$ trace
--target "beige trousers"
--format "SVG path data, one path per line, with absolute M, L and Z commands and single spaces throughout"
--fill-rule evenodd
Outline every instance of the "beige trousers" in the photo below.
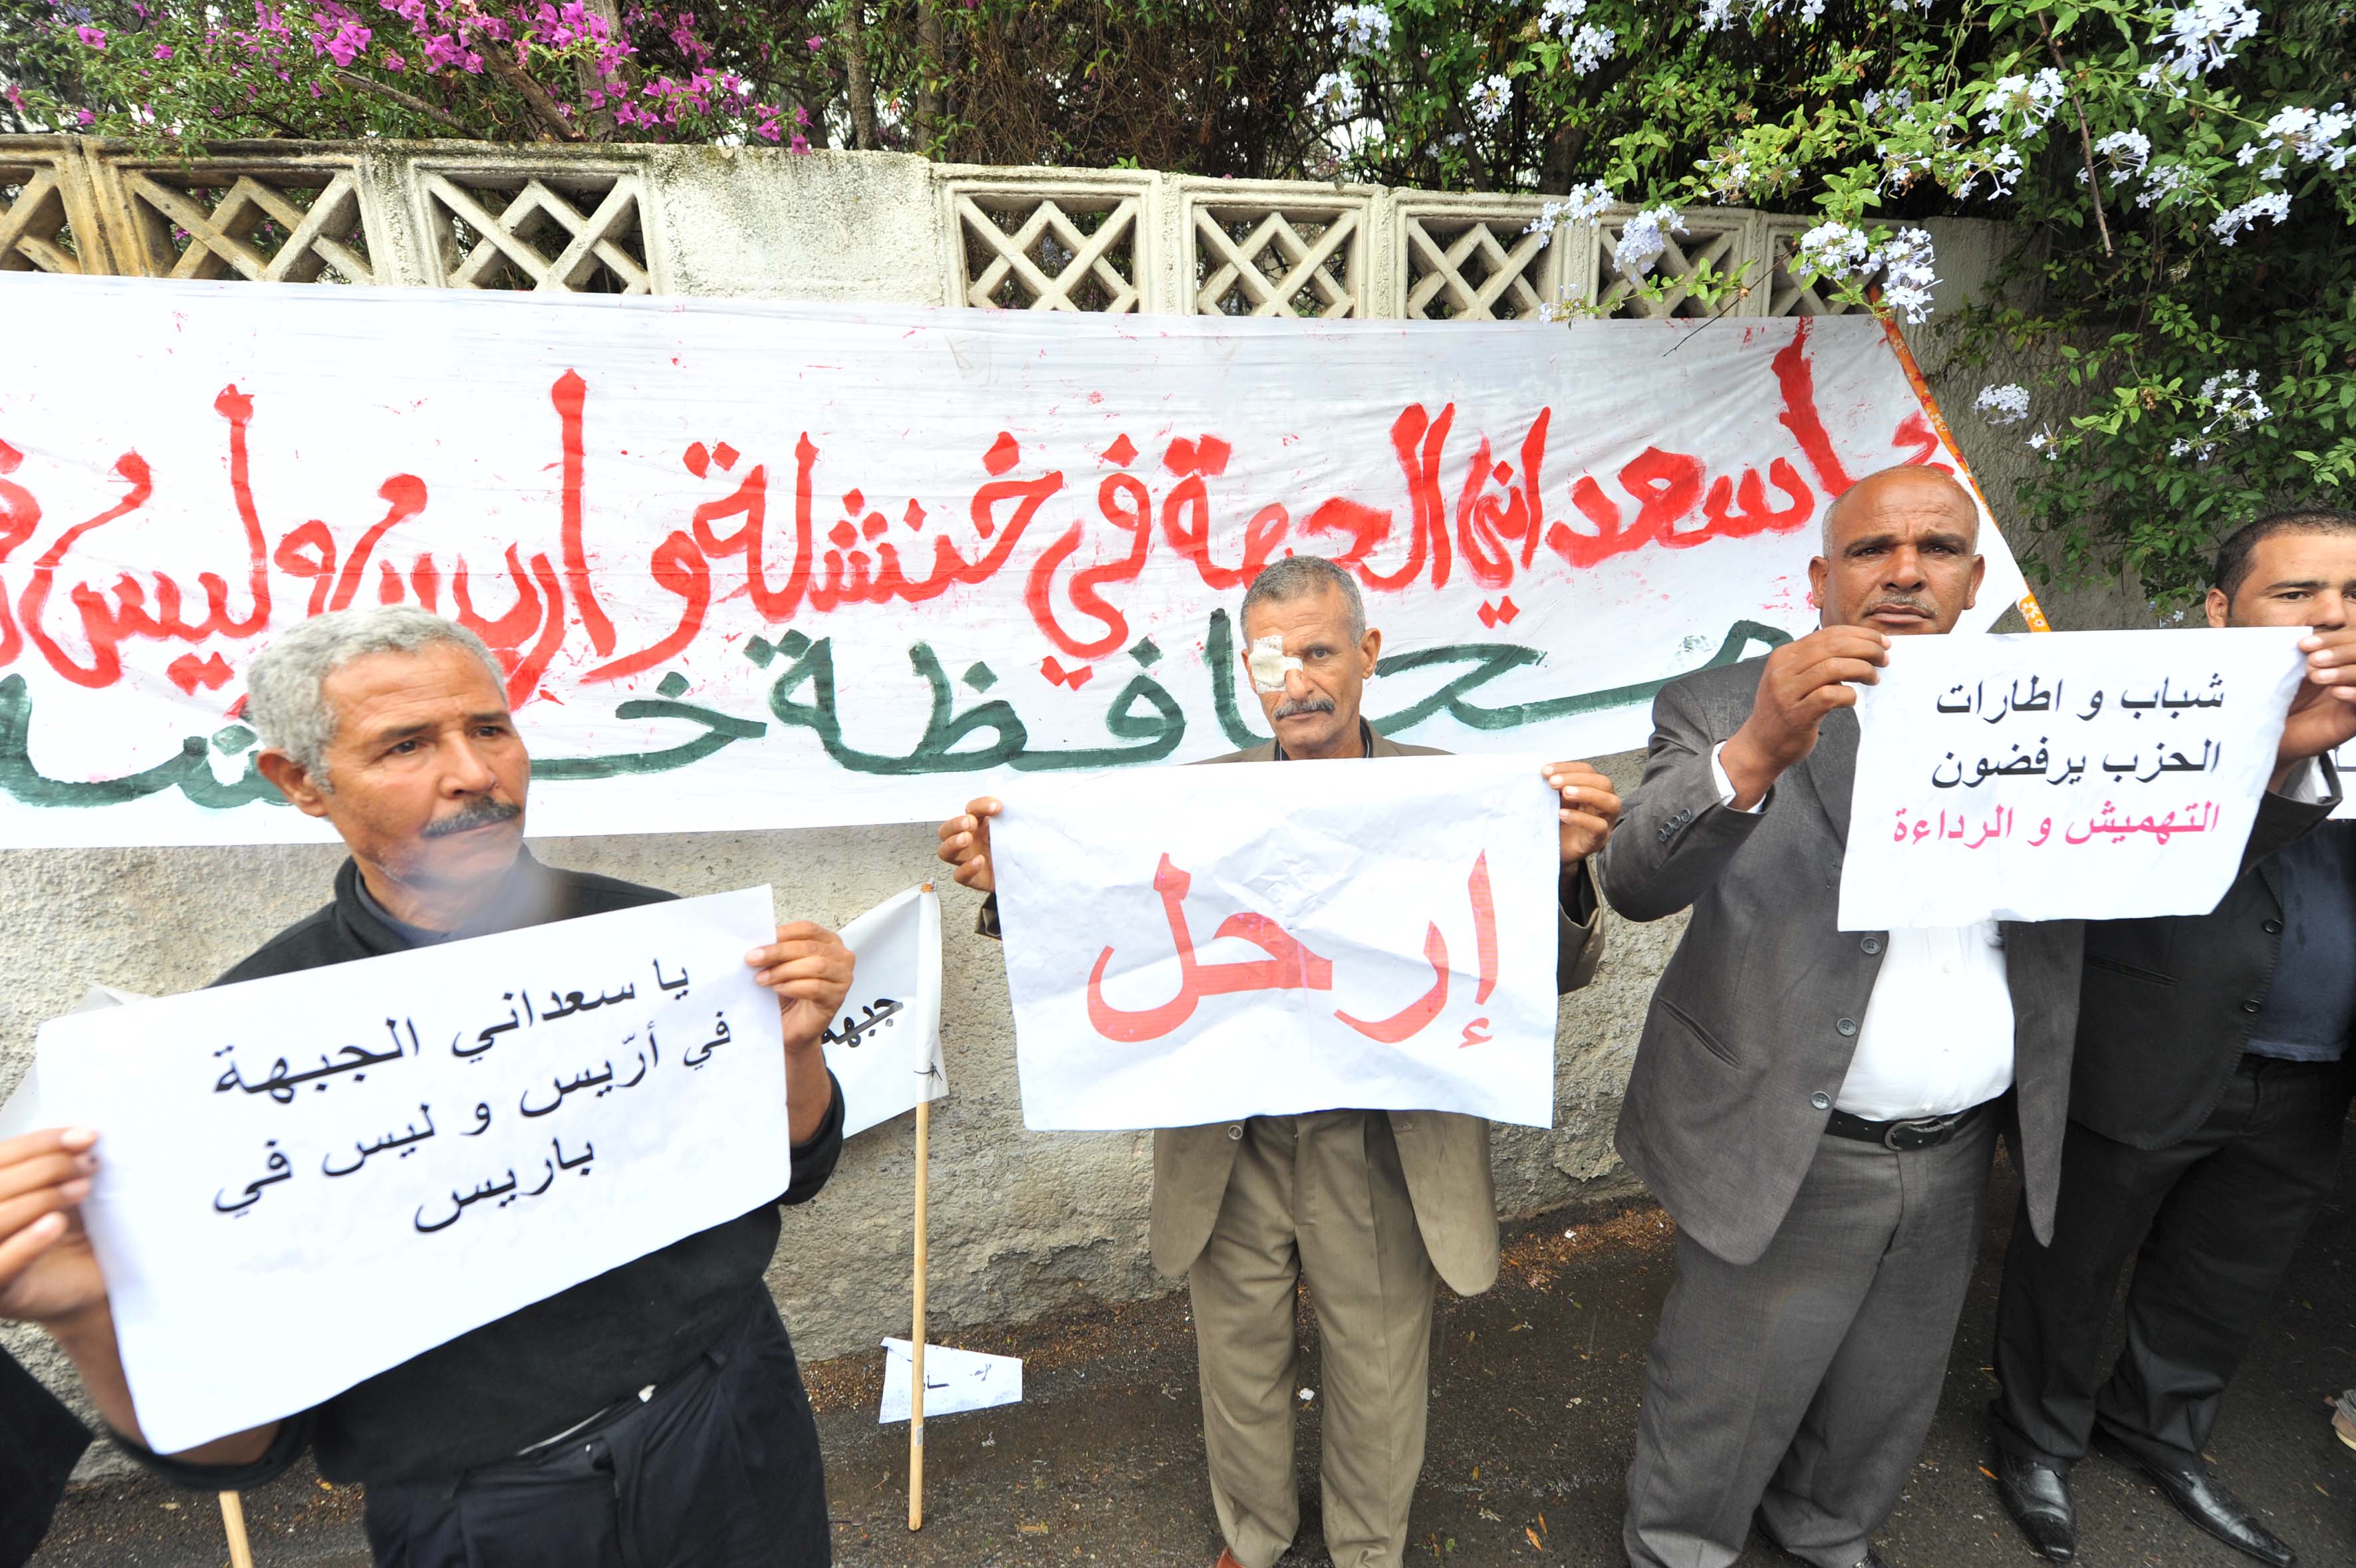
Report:
M 1249 1119 L 1212 1237 L 1189 1273 L 1199 1354 L 1207 1461 L 1215 1506 L 1227 1546 L 1248 1568 L 1270 1568 L 1292 1541 L 1300 1520 L 1292 1434 L 1298 1399 L 1295 1281 L 1306 1273 L 1323 1340 L 1321 1470 L 1325 1541 L 1336 1568 L 1396 1568 L 1402 1561 L 1411 1499 L 1424 1454 L 1434 1272 L 1419 1233 L 1387 1115 L 1377 1112 L 1332 1112 Z

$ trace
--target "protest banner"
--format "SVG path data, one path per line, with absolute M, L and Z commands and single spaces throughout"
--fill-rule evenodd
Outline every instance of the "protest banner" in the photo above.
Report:
M 1963 467 L 1872 318 L 1541 322 L 1260 321 L 353 288 L 259 290 L 230 284 L 0 274 L 12 372 L 0 386 L 0 846 L 324 841 L 327 829 L 284 807 L 255 769 L 242 672 L 271 635 L 319 610 L 399 601 L 453 615 L 497 650 L 534 763 L 534 833 L 655 832 L 931 819 L 1038 775 L 1193 760 L 1265 738 L 1237 663 L 1236 607 L 1255 570 L 1290 550 L 1329 554 L 1355 571 L 1387 641 L 1368 714 L 1384 732 L 1449 748 L 1588 756 L 1643 745 L 1657 686 L 1694 668 L 1758 654 L 1815 624 L 1804 575 L 1826 505 L 1857 477 L 1899 461 Z M 2022 592 L 2019 573 L 1991 525 L 1981 628 Z
M 81 1211 L 105 1274 L 133 1402 L 152 1446 L 170 1453 L 299 1412 L 470 1329 L 782 1196 L 790 1179 L 781 1031 L 776 997 L 755 983 L 743 954 L 775 932 L 770 891 L 764 887 L 592 917 L 58 1018 L 39 1031 L 40 1092 L 47 1118 L 102 1130 L 105 1157 Z
M 1839 929 L 1961 925 L 1986 919 L 2104 918 L 2207 914 L 2231 886 L 2274 766 L 2286 714 L 2306 665 L 2297 645 L 2304 628 L 1896 638 L 1878 683 L 1858 687 L 1860 736 L 1840 893 Z
M 940 935 L 938 899 L 928 884 L 895 896 L 844 926 L 839 934 L 854 957 L 854 979 L 842 1013 L 822 1037 L 824 1054 L 844 1100 L 845 1137 L 855 1135 L 948 1092 L 939 1036 Z
M 991 835 L 1026 1127 L 1078 1130 L 1183 1126 L 1262 1114 L 1350 1108 L 1459 1112 L 1540 1127 L 1552 1125 L 1558 936 L 1557 800 L 1534 757 L 1421 757 L 1144 771 L 1107 780 L 1038 782 L 1007 797 Z

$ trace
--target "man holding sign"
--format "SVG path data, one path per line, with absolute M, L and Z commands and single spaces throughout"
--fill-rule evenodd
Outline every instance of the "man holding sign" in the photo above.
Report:
M 1830 508 L 1810 579 L 1824 628 L 1760 660 L 1681 678 L 1661 692 L 1644 777 L 1603 863 L 1605 892 L 1633 919 L 1694 912 L 1652 1004 L 1619 1128 L 1618 1149 L 1678 1220 L 1677 1273 L 1649 1359 L 1622 1541 L 1640 1568 L 1722 1568 L 1740 1556 L 1750 1529 L 1816 1568 L 1879 1564 L 1870 1539 L 1896 1502 L 1933 1416 L 1986 1210 L 1992 1151 L 2000 1128 L 2011 1139 L 2025 1193 L 2016 1248 L 2052 1238 L 2080 982 L 2082 922 L 2008 920 L 1843 932 L 1837 912 L 1858 757 L 1858 688 L 1876 684 L 1896 637 L 1946 634 L 1972 604 L 1983 572 L 1974 499 L 1943 472 L 1908 466 L 1869 476 Z M 2267 796 L 2253 853 L 2293 835 L 2313 810 Z
M 1268 1568 L 1288 1549 L 1299 1523 L 1291 1442 L 1298 1358 L 1294 1324 L 1296 1283 L 1308 1273 L 1323 1336 L 1323 1528 L 1336 1568 L 1392 1568 L 1400 1563 L 1424 1444 L 1430 1333 L 1435 1276 L 1468 1296 L 1492 1284 L 1500 1262 L 1487 1121 L 1475 1115 L 1336 1109 L 1267 1115 L 1157 1131 L 1151 1240 L 1157 1267 L 1189 1278 L 1196 1326 L 1210 1487 L 1226 1543 L 1220 1568 Z M 1349 573 L 1319 557 L 1290 556 L 1262 570 L 1242 605 L 1246 667 L 1275 736 L 1269 743 L 1215 762 L 1323 761 L 1430 755 L 1376 735 L 1360 714 L 1361 697 L 1382 646 Z M 1597 902 L 1584 865 L 1608 836 L 1620 805 L 1608 779 L 1583 763 L 1556 763 L 1544 771 L 1558 800 L 1556 839 L 1559 855 L 1549 966 L 1560 993 L 1586 984 L 1601 956 Z M 999 934 L 991 825 L 1001 804 L 983 798 L 941 826 L 941 854 L 960 884 L 993 895 L 981 913 L 984 934 Z M 1253 913 L 1227 922 L 1280 961 L 1227 966 L 1238 981 L 1288 968 L 1301 980 L 1328 961 Z M 1153 884 L 1179 920 L 1188 876 L 1167 857 Z M 1267 834 L 1268 859 L 1280 861 L 1317 840 L 1301 832 Z M 1298 1052 L 1303 1041 L 1261 1040 L 1261 1056 Z M 1538 1093 L 1550 1112 L 1553 1079 L 1549 1048 Z M 1437 946 L 1438 997 L 1447 995 L 1445 946 Z M 1116 1038 L 1147 1039 L 1144 1028 L 1115 1021 Z M 1347 865 L 1329 865 L 1318 877 L 1345 875 Z M 1481 1043 L 1468 1027 L 1462 1049 Z
M 98 1260 L 78 1226 L 50 1233 L 40 1255 L 0 1290 L 0 1315 L 46 1326 L 77 1364 L 101 1412 L 135 1455 L 171 1478 L 207 1489 L 244 1488 L 277 1477 L 309 1445 L 328 1478 L 366 1484 L 368 1531 L 379 1562 L 425 1568 L 484 1563 L 562 1567 L 612 1561 L 803 1568 L 830 1560 L 815 1428 L 782 1322 L 762 1280 L 780 1230 L 773 1201 L 460 1335 L 293 1416 L 164 1456 L 146 1452 Z M 262 769 L 296 809 L 331 822 L 349 850 L 331 904 L 279 935 L 222 978 L 227 983 L 274 976 L 665 901 L 668 893 L 541 866 L 521 845 L 530 760 L 509 718 L 501 671 L 477 637 L 422 610 L 397 607 L 322 615 L 281 636 L 251 667 L 249 716 L 263 736 Z M 805 1202 L 828 1180 L 841 1143 L 842 1111 L 819 1046 L 851 981 L 851 958 L 831 931 L 798 922 L 745 956 L 782 1018 L 792 1178 L 781 1202 Z M 63 1135 L 79 1163 L 61 1168 L 58 1197 L 68 1198 L 101 1154 L 86 1132 Z M 284 1056 L 271 1076 L 246 1086 L 233 1065 L 222 1086 L 294 1098 Z
M 1682 677 L 1659 693 L 1646 768 L 1602 867 L 1613 908 L 1639 921 L 1694 911 L 1649 1011 L 1616 1137 L 1620 1154 L 1677 1219 L 1676 1275 L 1648 1360 L 1622 1542 L 1636 1568 L 1722 1568 L 1740 1556 L 1754 1519 L 1774 1543 L 1820 1568 L 1878 1564 L 1869 1539 L 1895 1503 L 1932 1417 L 1982 1222 L 1999 1105 L 2018 1085 L 2018 1141 L 2031 1213 L 2041 1235 L 2052 1212 L 2077 969 L 2077 926 L 2012 926 L 1842 934 L 1835 918 L 1858 741 L 1855 682 L 1872 682 L 1893 637 L 1946 634 L 1972 605 L 1984 570 L 1974 499 L 1940 470 L 1901 467 L 1865 478 L 1829 508 L 1810 578 L 1823 628 L 1755 660 Z
M 2062 1187 L 2051 1246 L 2033 1246 L 2018 1222 L 2006 1261 L 1993 1362 L 2001 1389 L 1993 1408 L 1998 1494 L 2034 1547 L 2056 1562 L 2074 1556 L 2077 1529 L 2068 1477 L 2098 1425 L 2197 1527 L 2262 1561 L 2286 1568 L 2295 1555 L 2208 1467 L 2203 1458 L 2224 1391 L 2310 1224 L 2332 1193 L 2356 1068 L 2349 1045 L 2356 1016 L 2356 822 L 2327 822 L 2265 854 L 2256 838 L 2225 896 L 2208 913 L 2089 922 Z M 2273 783 L 2285 789 L 2296 759 L 2324 754 L 2356 736 L 2356 513 L 2315 509 L 2265 517 L 2242 528 L 2220 547 L 2206 607 L 2210 627 L 2306 627 L 2307 677 L 2293 699 Z M 2126 1346 L 2106 1382 L 2095 1382 L 2110 1304 L 2129 1255 L 2138 1257 L 2126 1305 Z

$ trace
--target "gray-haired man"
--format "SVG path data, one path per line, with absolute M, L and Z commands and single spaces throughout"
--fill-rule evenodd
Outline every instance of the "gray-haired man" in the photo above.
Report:
M 280 1475 L 309 1446 L 327 1478 L 366 1484 L 366 1526 L 379 1563 L 412 1568 L 571 1568 L 609 1563 L 812 1568 L 831 1559 L 815 1427 L 783 1324 L 762 1280 L 781 1225 L 773 1202 L 471 1331 L 295 1416 L 168 1457 L 145 1451 L 123 1372 L 103 1279 L 79 1225 L 70 1226 L 0 1291 L 0 1316 L 42 1323 L 75 1361 L 102 1414 L 134 1455 L 176 1481 L 209 1490 L 249 1487 Z M 263 736 L 262 771 L 298 811 L 331 822 L 350 851 L 328 905 L 278 935 L 220 978 L 238 982 L 666 899 L 667 892 L 540 865 L 520 843 L 530 765 L 491 656 L 474 635 L 418 609 L 399 607 L 330 613 L 277 638 L 249 671 L 249 715 Z M 849 988 L 852 960 L 832 931 L 798 922 L 747 956 L 761 983 L 777 993 L 783 1023 L 794 1182 L 780 1202 L 805 1202 L 827 1181 L 841 1145 L 842 1113 L 818 1039 Z M 61 1147 L 89 1152 L 90 1132 L 61 1134 Z
M 1190 1277 L 1211 1490 L 1226 1546 L 1213 1568 L 1269 1568 L 1291 1542 L 1300 1519 L 1292 1449 L 1296 1381 L 1295 1291 L 1305 1273 L 1313 1293 L 1323 1347 L 1323 1531 L 1335 1568 L 1394 1568 L 1403 1560 L 1409 1506 L 1424 1453 L 1430 1335 L 1435 1276 L 1468 1296 L 1488 1288 L 1499 1270 L 1498 1235 L 1486 1121 L 1459 1114 L 1334 1110 L 1157 1132 L 1150 1241 L 1157 1268 Z M 1364 682 L 1376 671 L 1382 635 L 1367 628 L 1358 587 L 1346 572 L 1318 556 L 1287 556 L 1258 575 L 1242 605 L 1246 660 L 1275 738 L 1215 763 L 1387 757 L 1430 753 L 1378 736 L 1360 714 Z M 1601 955 L 1598 907 L 1584 863 L 1607 837 L 1620 804 L 1607 778 L 1583 763 L 1553 763 L 1544 771 L 1561 794 L 1558 984 L 1563 993 L 1587 983 Z M 993 890 L 988 825 L 1001 803 L 983 798 L 942 825 L 940 854 L 962 886 Z M 982 912 L 983 933 L 996 935 L 995 893 Z

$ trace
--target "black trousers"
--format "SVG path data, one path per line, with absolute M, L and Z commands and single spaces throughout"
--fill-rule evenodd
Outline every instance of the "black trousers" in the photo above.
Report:
M 36 1380 L 5 1353 L 0 1353 L 0 1568 L 14 1568 L 28 1560 L 41 1541 L 73 1467 L 92 1439 L 88 1430 Z
M 2192 1465 L 2210 1438 L 2225 1390 L 2314 1217 L 2332 1192 L 2351 1084 L 2351 1063 L 2304 1064 L 2245 1056 L 2209 1119 L 2184 1142 L 2165 1149 L 2139 1150 L 2072 1122 L 2067 1127 L 2052 1244 L 2038 1245 L 2025 1210 L 2016 1218 L 2001 1283 L 1994 1359 L 2000 1390 L 1992 1408 L 1996 1439 L 2011 1451 L 2064 1470 L 2085 1455 L 2094 1426 L 2162 1463 Z M 2136 1263 L 2126 1303 L 2126 1344 L 2107 1380 L 2096 1387 L 2097 1362 L 2120 1272 L 2131 1254 Z
M 832 1558 L 816 1425 L 784 1325 L 765 1290 L 743 1324 L 655 1396 L 541 1452 L 445 1479 L 368 1487 L 365 1526 L 380 1568 L 827 1568 Z

